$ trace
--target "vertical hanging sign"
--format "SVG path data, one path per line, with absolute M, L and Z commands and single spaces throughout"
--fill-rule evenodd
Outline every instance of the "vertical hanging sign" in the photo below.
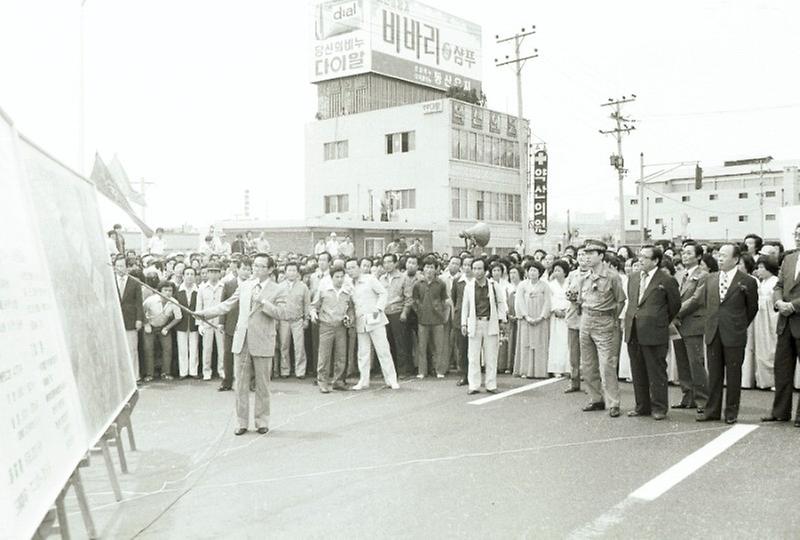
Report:
M 532 220 L 530 226 L 537 235 L 544 235 L 547 231 L 547 192 L 548 170 L 548 156 L 546 150 L 542 149 L 536 151 L 534 155 L 533 206 Z

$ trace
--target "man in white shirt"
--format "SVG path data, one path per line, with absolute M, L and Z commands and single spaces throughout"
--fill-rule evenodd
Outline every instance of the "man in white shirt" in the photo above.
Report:
M 332 258 L 338 256 L 339 252 L 339 243 L 337 239 L 337 236 L 335 232 L 331 232 L 328 240 L 326 244 L 326 251 L 331 254 Z
M 209 381 L 213 373 L 212 366 L 213 345 L 216 341 L 217 353 L 217 371 L 220 378 L 224 380 L 224 343 L 225 339 L 224 330 L 220 323 L 219 318 L 214 318 L 209 321 L 216 325 L 216 329 L 203 321 L 198 321 L 198 328 L 202 341 L 203 371 L 203 380 Z M 206 267 L 207 281 L 199 286 L 196 309 L 201 310 L 211 308 L 221 303 L 224 285 L 220 280 L 221 271 L 219 265 L 212 262 Z
M 152 255 L 163 256 L 166 251 L 166 243 L 163 237 L 164 229 L 160 227 L 157 228 L 154 236 L 150 238 L 149 247 L 149 253 Z
M 373 275 L 362 273 L 359 263 L 356 259 L 350 258 L 346 263 L 345 269 L 354 284 L 353 297 L 353 302 L 355 309 L 355 326 L 357 334 L 358 350 L 358 364 L 360 375 L 359 381 L 352 390 L 360 390 L 368 388 L 370 384 L 370 345 L 374 346 L 381 368 L 386 385 L 395 390 L 399 388 L 385 328 L 388 321 L 383 311 L 387 300 L 387 291 Z

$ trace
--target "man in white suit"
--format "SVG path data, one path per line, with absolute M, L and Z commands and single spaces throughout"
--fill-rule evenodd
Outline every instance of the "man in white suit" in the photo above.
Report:
M 285 299 L 285 289 L 268 278 L 275 267 L 274 259 L 263 253 L 255 256 L 252 264 L 254 279 L 243 282 L 228 300 L 197 313 L 204 318 L 214 317 L 225 314 L 239 304 L 239 315 L 233 339 L 232 350 L 234 357 L 234 387 L 236 395 L 236 408 L 238 420 L 238 427 L 233 433 L 238 436 L 246 433 L 249 422 L 249 388 L 252 370 L 254 371 L 256 383 L 254 416 L 256 429 L 261 434 L 267 433 L 270 413 L 270 396 L 269 385 L 275 348 L 275 341 L 277 321 L 286 319 Z
M 500 328 L 500 322 L 505 323 L 507 315 L 507 303 L 503 295 L 496 295 L 493 283 L 486 278 L 485 259 L 479 258 L 472 262 L 473 279 L 465 285 L 461 314 L 461 330 L 463 335 L 468 337 L 468 394 L 474 394 L 479 391 L 481 384 L 481 375 L 480 360 L 483 355 L 485 369 L 485 386 L 488 393 L 497 393 L 496 375 Z
M 361 273 L 360 262 L 351 257 L 346 262 L 345 269 L 353 284 L 353 302 L 355 309 L 355 328 L 357 332 L 359 381 L 352 389 L 359 390 L 368 388 L 370 383 L 370 343 L 374 347 L 379 360 L 386 385 L 395 390 L 399 387 L 385 328 L 388 323 L 388 319 L 384 313 L 388 295 L 387 291 L 373 275 Z

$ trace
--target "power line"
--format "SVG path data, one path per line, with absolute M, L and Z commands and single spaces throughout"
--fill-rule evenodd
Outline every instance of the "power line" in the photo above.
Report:
M 692 112 L 688 113 L 660 114 L 645 116 L 644 119 L 653 120 L 676 118 L 686 118 L 739 113 L 755 112 L 769 110 L 774 110 L 794 108 L 800 108 L 800 103 L 793 103 L 780 105 L 734 109 L 703 111 Z

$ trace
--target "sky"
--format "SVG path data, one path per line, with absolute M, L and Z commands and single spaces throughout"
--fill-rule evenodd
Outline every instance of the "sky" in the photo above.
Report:
M 638 95 L 624 112 L 637 120 L 637 129 L 622 142 L 627 168 L 626 191 L 633 192 L 642 151 L 648 164 L 696 160 L 715 166 L 725 160 L 767 155 L 780 159 L 800 159 L 797 133 L 800 122 L 800 31 L 800 1 L 768 0 L 643 2 L 628 0 L 545 2 L 506 0 L 432 0 L 426 3 L 483 26 L 483 84 L 490 108 L 516 114 L 516 87 L 512 67 L 494 67 L 494 60 L 512 52 L 509 44 L 496 44 L 494 39 L 535 24 L 537 33 L 524 40 L 523 51 L 538 49 L 539 57 L 528 62 L 523 71 L 523 108 L 538 139 L 548 143 L 551 220 L 564 220 L 566 211 L 615 213 L 617 186 L 615 173 L 608 156 L 616 151 L 614 140 L 597 132 L 612 127 L 608 107 L 599 107 L 611 97 Z M 146 220 L 152 227 L 192 224 L 201 229 L 214 221 L 242 214 L 244 189 L 250 189 L 252 217 L 278 220 L 296 219 L 303 214 L 304 127 L 316 114 L 316 88 L 308 81 L 312 21 L 306 0 L 86 0 L 84 6 L 85 139 L 84 170 L 89 173 L 96 150 L 108 161 L 117 153 L 132 180 L 149 180 Z M 15 122 L 19 130 L 65 163 L 79 170 L 81 0 L 0 0 L 0 106 Z M 105 220 L 123 220 L 104 207 Z

